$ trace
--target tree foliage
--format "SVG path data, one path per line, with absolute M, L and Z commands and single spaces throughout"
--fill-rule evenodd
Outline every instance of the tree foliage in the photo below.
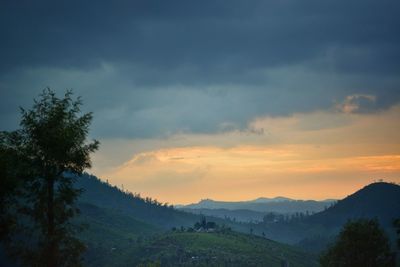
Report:
M 16 132 L 0 132 L 0 240 L 8 240 L 9 234 L 15 226 L 16 222 L 15 217 L 11 215 L 16 209 L 14 198 L 21 193 L 17 190 L 21 184 L 21 182 L 26 175 L 28 170 L 26 162 L 23 158 L 23 156 L 17 148 L 21 142 L 19 134 Z
M 381 267 L 395 267 L 395 258 L 393 253 L 391 253 L 388 239 L 376 220 L 360 219 L 360 220 L 348 222 L 343 228 L 338 237 L 336 243 L 323 254 L 320 259 L 320 263 L 322 267 L 351 267 L 358 266 Z
M 82 104 L 80 98 L 73 100 L 71 91 L 67 91 L 63 98 L 58 98 L 53 91 L 47 89 L 42 92 L 39 100 L 35 100 L 33 107 L 29 110 L 21 109 L 22 117 L 19 130 L 12 132 L 2 132 L 0 141 L 1 165 L 2 165 L 1 178 L 2 187 L 1 199 L 13 203 L 13 207 L 2 205 L 1 209 L 8 215 L 2 215 L 1 223 L 7 226 L 2 234 L 9 250 L 21 264 L 29 266 L 79 266 L 84 246 L 75 236 L 80 227 L 75 226 L 71 220 L 79 211 L 73 204 L 82 191 L 73 187 L 74 183 L 79 175 L 87 168 L 91 167 L 90 154 L 98 149 L 99 142 L 95 140 L 88 143 L 87 138 L 92 117 L 91 113 L 81 114 L 80 108 Z

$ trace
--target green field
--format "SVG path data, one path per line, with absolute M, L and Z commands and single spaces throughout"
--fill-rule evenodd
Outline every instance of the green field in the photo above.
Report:
M 263 266 L 280 267 L 282 260 L 286 260 L 294 267 L 309 267 L 318 266 L 315 256 L 300 251 L 292 247 L 285 245 L 263 238 L 234 232 L 222 233 L 205 233 L 173 231 L 161 234 L 156 234 L 150 237 L 141 238 L 128 243 L 124 241 L 117 246 L 108 249 L 104 248 L 100 248 L 87 258 L 87 264 L 91 266 Z

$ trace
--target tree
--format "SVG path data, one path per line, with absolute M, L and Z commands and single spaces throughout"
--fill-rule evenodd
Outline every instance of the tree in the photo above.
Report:
M 206 229 L 213 229 L 217 228 L 217 226 L 215 222 L 209 221 L 206 223 Z
M 9 188 L 18 191 L 16 202 L 16 215 L 14 219 L 17 225 L 17 230 L 13 232 L 10 243 L 6 245 L 18 258 L 23 265 L 32 266 L 79 266 L 84 246 L 75 236 L 79 228 L 72 224 L 71 220 L 79 211 L 74 204 L 82 190 L 74 188 L 74 183 L 79 175 L 87 168 L 91 167 L 90 154 L 98 149 L 99 142 L 94 140 L 88 144 L 87 137 L 92 117 L 91 113 L 81 114 L 80 107 L 82 103 L 80 98 L 73 100 L 71 91 L 67 91 L 63 98 L 59 98 L 49 89 L 45 89 L 40 96 L 40 100 L 35 100 L 32 109 L 28 110 L 21 109 L 22 117 L 19 130 L 8 133 L 4 131 L 1 135 L 0 152 L 7 157 L 0 162 L 6 167 L 1 179 L 6 183 L 13 181 L 18 181 L 16 187 L 11 183 Z M 7 199 L 7 192 L 2 192 L 2 198 Z M 14 164 L 16 159 L 22 164 Z M 11 236 L 8 232 L 6 236 Z
M 21 156 L 19 152 L 16 148 L 16 144 L 20 143 L 19 137 L 17 133 L 0 132 L 0 240 L 7 240 L 11 231 L 16 226 L 15 216 L 12 216 L 13 211 L 15 211 L 15 203 L 14 198 L 19 194 L 18 190 L 21 180 L 17 177 L 23 177 L 27 169 L 25 164 L 26 160 L 21 160 Z
M 263 220 L 264 224 L 272 223 L 276 221 L 274 220 L 278 217 L 277 216 L 276 214 L 272 212 L 268 212 L 265 216 L 264 214 Z
M 320 263 L 322 267 L 350 267 L 358 266 L 381 267 L 395 267 L 395 258 L 393 253 L 391 253 L 388 239 L 376 220 L 362 219 L 348 222 L 343 228 L 340 233 L 335 244 L 326 251 L 320 258 Z

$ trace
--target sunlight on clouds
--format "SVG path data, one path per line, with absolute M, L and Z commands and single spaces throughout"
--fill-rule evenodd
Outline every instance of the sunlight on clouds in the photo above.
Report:
M 354 95 L 350 95 L 346 97 L 343 103 L 339 104 L 336 106 L 339 111 L 346 113 L 364 112 L 366 111 L 374 105 L 376 101 L 376 97 L 372 95 L 360 94 L 356 94 Z
M 323 111 L 301 114 L 295 114 L 289 117 L 268 117 L 255 119 L 248 127 L 258 133 L 235 131 L 209 135 L 182 134 L 165 139 L 127 141 L 126 146 L 119 140 L 119 149 L 128 150 L 136 149 L 131 156 L 126 152 L 122 163 L 115 167 L 101 170 L 98 174 L 102 177 L 106 177 L 114 184 L 122 184 L 131 191 L 143 192 L 162 201 L 177 203 L 188 203 L 207 197 L 230 200 L 252 199 L 261 196 L 284 195 L 290 197 L 308 199 L 339 198 L 378 178 L 400 182 L 400 145 L 398 141 L 400 107 L 396 106 L 385 112 L 365 114 L 359 114 L 331 111 Z M 110 144 L 118 144 L 111 139 Z

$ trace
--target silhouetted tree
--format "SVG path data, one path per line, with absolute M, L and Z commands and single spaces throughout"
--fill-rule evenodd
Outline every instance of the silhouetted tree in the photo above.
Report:
M 199 229 L 201 228 L 201 224 L 198 222 L 197 221 L 194 225 L 194 229 L 198 230 Z
M 217 226 L 215 222 L 209 221 L 206 223 L 206 229 L 215 229 Z
M 266 224 L 275 222 L 275 220 L 277 217 L 277 215 L 275 213 L 271 212 L 267 213 L 265 216 L 264 214 L 263 221 Z
M 344 227 L 340 233 L 335 244 L 326 251 L 320 258 L 320 263 L 322 267 L 351 267 L 358 266 L 381 267 L 395 267 L 395 258 L 393 252 L 391 254 L 389 242 L 383 231 L 376 220 L 359 219 L 361 220 L 348 222 Z
M 14 235 L 8 246 L 22 264 L 30 266 L 79 266 L 84 246 L 75 236 L 78 228 L 72 225 L 71 220 L 79 211 L 73 204 L 82 191 L 73 187 L 76 177 L 82 174 L 83 169 L 91 167 L 90 154 L 98 149 L 99 142 L 95 140 L 90 143 L 86 141 L 92 117 L 92 113 L 80 114 L 81 99 L 73 100 L 71 91 L 67 91 L 63 98 L 58 98 L 52 90 L 46 88 L 30 110 L 21 109 L 22 113 L 21 129 L 10 133 L 2 133 L 1 146 L 1 153 L 6 155 L 7 160 L 1 160 L 6 170 L 2 175 L 2 181 L 8 184 L 10 180 L 22 180 L 21 185 L 16 187 L 19 193 L 16 210 L 17 214 L 14 218 L 21 227 Z M 14 164 L 9 163 L 16 158 L 22 164 Z
M 22 153 L 17 149 L 21 142 L 22 141 L 18 132 L 0 132 L 0 240 L 4 241 L 8 240 L 10 233 L 16 225 L 16 217 L 15 213 L 16 209 L 16 203 L 15 198 L 20 195 L 20 187 L 24 177 L 26 177 L 29 171 L 26 164 L 26 159 L 23 159 Z
M 202 214 L 200 221 L 200 226 L 205 229 L 206 229 L 207 221 L 206 222 L 206 217 L 203 215 Z

